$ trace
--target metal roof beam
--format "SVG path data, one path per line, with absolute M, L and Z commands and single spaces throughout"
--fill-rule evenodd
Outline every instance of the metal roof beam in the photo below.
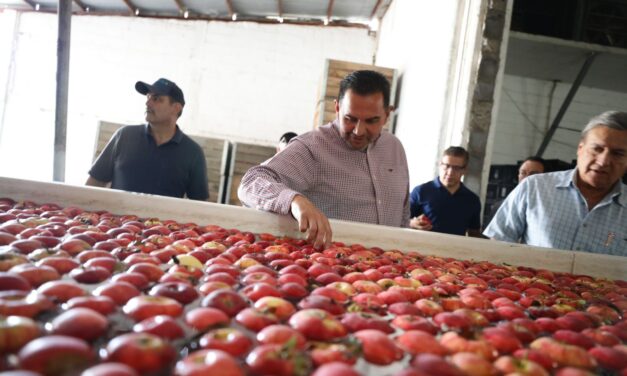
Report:
M 329 0 L 327 10 L 327 19 L 329 23 L 333 14 L 333 12 L 334 0 Z
M 278 17 L 281 18 L 282 18 L 283 14 L 283 4 L 282 0 L 277 0 Z
M 86 12 L 88 8 L 81 0 L 73 0 L 74 3 L 84 12 Z
M 137 15 L 138 15 L 139 11 L 139 8 L 138 8 L 133 4 L 131 0 L 123 0 L 123 1 L 129 9 L 132 14 Z
M 23 2 L 30 6 L 33 10 L 37 10 L 37 5 L 34 1 L 30 0 L 23 0 Z
M 174 0 L 179 10 L 179 13 L 184 14 L 187 10 L 187 8 L 183 1 L 184 0 Z
M 377 0 L 377 1 L 374 6 L 371 13 L 370 17 L 371 19 L 376 15 L 379 8 L 381 4 L 381 0 Z
M 232 4 L 232 0 L 225 0 L 226 4 L 229 14 L 229 16 L 233 18 L 233 17 L 236 13 L 235 12 Z

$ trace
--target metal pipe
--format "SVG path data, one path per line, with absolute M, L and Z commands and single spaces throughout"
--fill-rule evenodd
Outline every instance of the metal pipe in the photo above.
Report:
M 551 126 L 545 135 L 543 140 L 536 154 L 537 157 L 542 157 L 547 147 L 559 125 L 563 117 L 585 77 L 591 65 L 598 54 L 597 52 L 591 52 L 586 59 L 567 95 L 551 125 Z
M 70 45 L 72 6 L 72 0 L 59 0 L 58 5 L 58 28 L 57 51 L 56 95 L 55 122 L 54 161 L 53 162 L 53 181 L 64 182 L 65 178 L 66 145 L 68 102 L 69 72 Z

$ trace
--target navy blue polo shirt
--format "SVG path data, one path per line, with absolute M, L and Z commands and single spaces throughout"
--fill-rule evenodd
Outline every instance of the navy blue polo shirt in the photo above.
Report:
M 458 235 L 465 235 L 468 229 L 473 229 L 480 230 L 480 212 L 481 206 L 479 197 L 462 184 L 456 192 L 452 195 L 441 183 L 437 176 L 434 180 L 415 187 L 412 191 L 410 197 L 410 209 L 412 218 L 424 214 L 431 220 L 433 227 L 432 231 Z
M 129 191 L 175 197 L 182 197 L 186 196 L 191 199 L 204 200 L 209 198 L 206 164 L 204 154 L 200 146 L 180 130 L 178 126 L 172 139 L 165 143 L 158 146 L 149 131 L 149 124 L 141 125 L 125 126 L 117 130 L 101 154 L 90 169 L 89 174 L 95 179 L 105 182 L 111 182 L 111 188 Z

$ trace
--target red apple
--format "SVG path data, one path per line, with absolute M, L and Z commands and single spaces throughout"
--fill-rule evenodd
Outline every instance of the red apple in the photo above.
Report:
M 102 363 L 95 366 L 91 367 L 83 372 L 80 376 L 139 376 L 136 371 L 132 368 L 122 363 L 110 362 Z
M 245 374 L 243 370 L 232 356 L 220 350 L 208 349 L 195 351 L 176 363 L 174 376 L 195 376 L 212 375 L 235 376 L 244 376 Z
M 130 299 L 139 295 L 140 291 L 133 285 L 127 282 L 121 281 L 114 282 L 110 282 L 103 284 L 98 287 L 93 291 L 93 295 L 98 296 L 105 296 L 110 298 L 118 305 L 123 305 L 127 303 Z
M 0 354 L 14 353 L 30 341 L 39 336 L 41 331 L 37 323 L 28 317 L 12 316 L 0 317 Z
M 176 350 L 166 341 L 157 336 L 147 333 L 130 333 L 117 336 L 109 341 L 105 348 L 107 361 L 118 362 L 125 364 L 135 369 L 138 373 L 143 374 L 165 370 L 170 368 L 176 358 Z
M 289 341 L 293 341 L 297 349 L 304 349 L 306 342 L 305 336 L 298 331 L 286 325 L 270 325 L 262 329 L 257 335 L 257 341 L 262 344 L 284 344 Z
M 274 344 L 265 344 L 257 347 L 246 356 L 246 362 L 252 373 L 258 375 L 290 376 L 295 375 L 306 375 L 310 366 L 305 355 L 302 353 L 288 347 Z
M 347 332 L 346 328 L 328 312 L 320 309 L 303 309 L 292 315 L 289 320 L 289 325 L 303 334 L 307 339 L 316 340 L 327 341 L 343 337 Z
M 219 309 L 226 313 L 228 316 L 233 317 L 240 311 L 248 306 L 245 299 L 238 293 L 229 289 L 220 289 L 212 292 L 203 298 L 201 305 L 203 307 L 210 307 Z
M 19 368 L 37 372 L 46 375 L 56 376 L 76 373 L 89 364 L 94 360 L 95 355 L 91 348 L 85 341 L 72 337 L 56 335 L 51 335 L 32 340 L 21 349 L 18 354 L 19 362 Z
M 167 340 L 175 340 L 184 337 L 185 334 L 183 329 L 180 324 L 178 324 L 176 320 L 170 316 L 166 315 L 157 315 L 143 320 L 133 326 L 133 331 L 137 333 L 149 333 L 160 337 Z
M 191 303 L 199 297 L 199 294 L 194 287 L 184 283 L 180 282 L 169 282 L 167 283 L 161 283 L 153 286 L 149 292 L 150 295 L 155 296 L 162 296 L 171 298 L 176 300 L 180 303 L 184 305 Z
M 38 287 L 37 292 L 49 298 L 58 302 L 66 302 L 70 299 L 75 297 L 82 296 L 86 295 L 86 291 L 82 287 L 77 284 L 73 282 L 61 280 L 54 281 L 49 281 Z
M 53 319 L 51 325 L 53 334 L 69 336 L 79 338 L 89 342 L 95 340 L 105 334 L 107 330 L 108 324 L 107 318 L 101 314 L 93 310 L 86 308 L 79 307 L 72 308 L 62 313 Z
M 449 352 L 448 349 L 441 345 L 432 334 L 418 330 L 408 330 L 398 336 L 395 340 L 398 346 L 409 354 L 414 355 L 422 353 L 429 353 L 442 356 L 446 356 Z
M 72 298 L 65 303 L 63 307 L 66 309 L 78 308 L 79 307 L 88 308 L 101 314 L 106 316 L 116 311 L 116 303 L 110 298 L 106 296 L 81 296 L 79 297 Z
M 123 307 L 123 312 L 136 321 L 141 321 L 150 317 L 161 315 L 167 315 L 173 317 L 179 317 L 183 311 L 183 306 L 177 301 L 170 298 L 158 296 L 150 296 L 140 295 L 130 299 Z
M 199 341 L 199 345 L 204 349 L 215 349 L 224 351 L 235 357 L 238 357 L 248 353 L 251 348 L 252 348 L 253 344 L 252 340 L 240 330 L 233 328 L 218 328 L 210 331 L 202 336 Z
M 187 312 L 185 316 L 185 322 L 191 327 L 200 331 L 204 331 L 211 327 L 219 325 L 225 325 L 229 323 L 230 319 L 223 311 L 216 308 L 207 307 L 203 308 L 195 308 Z

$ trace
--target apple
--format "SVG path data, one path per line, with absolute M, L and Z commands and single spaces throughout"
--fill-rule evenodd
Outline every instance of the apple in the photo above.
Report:
M 113 282 L 121 281 L 129 283 L 136 287 L 139 290 L 143 290 L 148 287 L 149 283 L 150 283 L 148 279 L 144 274 L 136 272 L 121 272 L 123 273 L 116 274 L 111 278 Z
M 70 281 L 60 280 L 56 280 L 54 281 L 50 281 L 43 284 L 37 288 L 37 292 L 51 299 L 62 303 L 66 302 L 70 299 L 75 297 L 82 296 L 86 295 L 86 291 L 82 287 L 75 283 Z
M 282 298 L 273 296 L 266 296 L 259 299 L 254 303 L 253 307 L 257 310 L 261 312 L 271 313 L 275 315 L 280 321 L 284 321 L 288 319 L 296 310 L 294 306 L 288 301 Z
M 73 269 L 69 274 L 69 276 L 79 283 L 88 284 L 96 284 L 104 281 L 108 279 L 111 275 L 111 271 L 103 267 L 97 266 L 85 267 L 87 266 L 81 266 Z
M 379 316 L 373 313 L 359 312 L 345 314 L 341 320 L 341 322 L 349 332 L 356 332 L 365 329 L 376 329 L 385 333 L 390 334 L 394 332 L 394 329 L 390 326 L 388 322 Z
M 415 355 L 421 353 L 430 353 L 442 356 L 448 355 L 449 351 L 436 340 L 433 334 L 419 330 L 407 330 L 395 338 L 395 341 L 399 348 L 412 355 Z
M 43 243 L 37 240 L 32 239 L 26 238 L 18 239 L 9 244 L 9 246 L 17 250 L 21 253 L 26 255 L 39 248 L 44 248 Z M 27 231 L 29 230 L 24 230 Z
M 41 265 L 43 266 L 36 266 L 32 264 L 29 263 L 25 264 L 20 264 L 15 266 L 10 269 L 10 273 L 14 273 L 19 275 L 26 279 L 32 287 L 37 287 L 48 281 L 56 280 L 60 279 L 60 275 L 57 270 L 49 266 Z
M 522 343 L 511 331 L 501 327 L 492 327 L 490 328 L 484 328 L 481 334 L 481 337 L 491 344 L 500 354 L 509 354 L 513 353 L 517 350 L 522 348 Z
M 561 329 L 563 330 L 558 330 L 552 334 L 552 337 L 558 341 L 577 346 L 587 349 L 590 349 L 596 345 L 593 339 L 581 333 L 575 332 L 571 330 L 565 330 Z
M 246 300 L 238 293 L 229 289 L 219 289 L 221 290 L 216 290 L 210 293 L 202 299 L 201 304 L 202 307 L 210 307 L 219 309 L 226 313 L 228 316 L 233 317 L 240 311 L 248 306 Z
M 344 313 L 345 309 L 343 305 L 332 299 L 325 296 L 319 295 L 310 295 L 300 300 L 297 306 L 301 309 L 321 309 L 326 311 L 333 315 L 340 315 Z
M 132 368 L 122 363 L 110 362 L 105 362 L 89 368 L 82 373 L 81 372 L 81 376 L 139 376 L 137 372 Z
M 148 374 L 152 372 L 157 372 L 166 369 L 170 369 L 176 358 L 176 351 L 168 342 L 155 335 L 147 333 L 130 333 L 117 336 L 110 340 L 105 347 L 106 354 L 105 361 L 118 362 L 128 365 L 140 374 Z
M 171 298 L 160 296 L 150 296 L 140 295 L 132 298 L 124 305 L 122 309 L 125 314 L 136 321 L 140 321 L 158 315 L 167 315 L 173 317 L 177 317 L 181 315 L 183 311 L 183 306 L 177 301 Z
M 209 328 L 219 325 L 225 325 L 230 322 L 230 318 L 220 309 L 208 307 L 198 307 L 200 308 L 195 308 L 189 311 L 185 314 L 185 322 L 191 327 L 199 331 L 205 331 Z
M 593 356 L 600 366 L 607 370 L 614 371 L 619 371 L 627 368 L 627 357 L 625 353 L 619 350 L 609 347 L 598 346 L 598 347 L 589 348 L 588 353 Z
M 175 340 L 184 337 L 185 334 L 183 329 L 179 323 L 173 318 L 167 315 L 159 315 L 147 318 L 138 323 L 133 326 L 133 332 L 140 333 L 149 333 L 160 337 L 167 340 Z
M 504 374 L 515 374 L 533 376 L 549 376 L 549 373 L 539 364 L 529 359 L 524 358 L 520 359 L 510 356 L 501 356 L 493 363 L 498 371 Z
M 10 290 L 1 292 L 0 293 L 0 315 L 5 316 L 9 316 L 14 315 L 32 318 L 44 311 L 49 310 L 54 306 L 53 302 L 43 295 L 36 292 L 29 292 L 18 290 Z
M 568 367 L 569 366 L 591 369 L 597 365 L 593 357 L 584 349 L 580 347 L 572 345 L 561 343 L 549 337 L 541 337 L 532 342 L 529 346 L 531 349 L 538 350 L 544 353 L 560 366 Z
M 294 342 L 294 346 L 298 349 L 303 350 L 306 344 L 306 340 L 302 333 L 288 326 L 273 324 L 265 327 L 258 332 L 256 338 L 260 344 L 284 344 L 290 341 Z
M 85 341 L 73 337 L 57 335 L 51 335 L 34 339 L 25 345 L 18 353 L 18 360 L 19 368 L 32 371 L 51 376 L 71 374 L 78 372 L 94 361 L 95 355 L 91 348 Z
M 93 295 L 98 296 L 105 296 L 111 298 L 117 305 L 121 306 L 127 303 L 130 299 L 139 295 L 140 291 L 133 285 L 127 282 L 119 280 L 114 282 L 109 282 L 102 284 L 93 291 Z
M 246 363 L 253 374 L 260 375 L 288 376 L 297 375 L 306 375 L 310 367 L 310 363 L 305 355 L 286 345 L 284 346 L 273 344 L 265 344 L 257 347 L 250 352 L 246 358 Z
M 419 354 L 412 359 L 410 364 L 415 369 L 423 373 L 421 375 L 427 374 L 427 375 L 450 376 L 462 376 L 467 375 L 454 365 L 448 362 L 443 358 L 437 355 L 425 353 Z
M 245 295 L 248 299 L 254 302 L 258 300 L 263 297 L 268 296 L 281 297 L 282 295 L 277 287 L 264 282 L 257 282 L 259 283 L 250 284 L 245 286 L 241 289 L 241 293 Z
M 69 299 L 63 306 L 64 309 L 69 309 L 81 307 L 84 308 L 88 308 L 101 314 L 106 316 L 116 311 L 116 303 L 110 298 L 106 296 L 80 296 Z
M 345 327 L 327 311 L 319 309 L 302 309 L 291 316 L 289 320 L 289 325 L 303 334 L 307 339 L 314 340 L 327 341 L 343 337 L 346 335 L 347 331 Z
M 394 327 L 399 328 L 405 331 L 412 330 L 420 330 L 429 333 L 433 334 L 437 334 L 438 330 L 429 320 L 423 317 L 416 315 L 397 315 L 391 322 Z
M 180 303 L 184 305 L 191 303 L 199 297 L 199 294 L 195 288 L 185 283 L 179 282 L 169 282 L 167 283 L 161 283 L 154 286 L 149 290 L 149 295 L 154 296 L 162 296 L 171 298 L 176 300 Z
M 200 338 L 199 343 L 200 347 L 204 349 L 215 349 L 224 351 L 235 357 L 243 356 L 249 352 L 253 345 L 252 340 L 245 334 L 242 331 L 235 328 L 219 328 L 209 331 Z
M 242 368 L 233 357 L 224 351 L 212 349 L 202 349 L 194 352 L 176 363 L 174 376 L 195 376 L 210 375 L 233 376 L 244 376 L 245 374 Z
M 32 289 L 31 285 L 26 278 L 14 272 L 0 272 L 0 291 L 15 290 L 29 291 Z
M 280 322 L 279 318 L 274 313 L 267 311 L 261 311 L 254 308 L 249 307 L 242 310 L 236 315 L 235 319 L 237 323 L 250 330 L 254 332 L 258 332 L 264 328 L 270 325 L 277 324 Z
M 359 376 L 360 374 L 354 370 L 352 366 L 342 362 L 331 362 L 322 365 L 316 369 L 312 376 Z
M 465 338 L 453 331 L 450 331 L 443 334 L 440 338 L 440 343 L 452 353 L 465 352 L 471 352 L 479 355 L 486 359 L 491 360 L 496 357 L 497 353 L 496 349 L 488 342 L 483 340 L 471 340 Z
M 51 331 L 53 334 L 69 336 L 79 338 L 89 342 L 97 339 L 106 333 L 108 326 L 107 318 L 101 314 L 91 309 L 80 307 L 76 307 L 68 310 L 62 313 L 53 319 L 51 323 Z
M 466 352 L 461 352 L 452 355 L 450 358 L 450 362 L 463 372 L 472 376 L 493 375 L 497 375 L 498 372 L 491 362 L 474 353 Z
M 326 363 L 337 362 L 353 365 L 358 361 L 361 353 L 361 344 L 354 339 L 337 342 L 321 342 L 313 341 L 309 343 L 308 351 L 313 363 L 316 367 Z
M 0 317 L 0 354 L 14 353 L 30 341 L 39 336 L 41 331 L 37 323 L 28 317 L 14 316 L 10 316 L 6 317 Z
M 0 272 L 5 272 L 9 270 L 16 265 L 28 263 L 28 259 L 23 255 L 13 252 L 7 252 L 3 253 L 0 253 Z
M 61 275 L 68 273 L 73 269 L 81 265 L 75 260 L 67 257 L 57 256 L 50 256 L 40 260 L 35 263 L 38 267 L 46 266 L 52 267 Z

